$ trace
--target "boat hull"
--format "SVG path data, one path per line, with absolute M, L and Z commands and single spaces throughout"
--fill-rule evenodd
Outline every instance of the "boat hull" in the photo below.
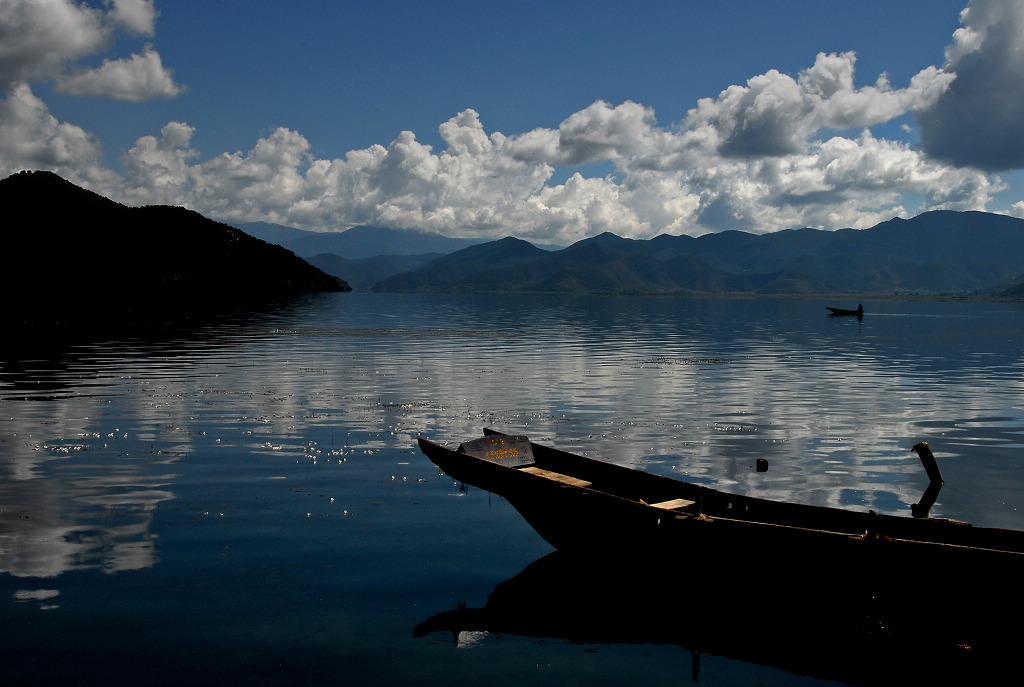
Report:
M 1024 532 L 978 527 L 951 520 L 921 519 L 773 501 L 735 494 L 594 460 L 532 443 L 536 466 L 589 484 L 582 486 L 540 476 L 473 457 L 422 438 L 418 441 L 425 455 L 453 479 L 504 497 L 547 542 L 557 549 L 577 552 L 626 551 L 641 559 L 676 555 L 681 546 L 700 553 L 701 559 L 749 567 L 751 561 L 775 561 L 799 558 L 810 549 L 821 564 L 838 566 L 855 574 L 883 567 L 926 569 L 938 566 L 964 566 L 1024 572 Z M 676 501 L 690 504 L 672 510 L 655 504 Z
M 864 314 L 862 306 L 855 310 L 832 307 L 825 306 L 832 316 L 854 316 L 858 318 L 862 318 Z

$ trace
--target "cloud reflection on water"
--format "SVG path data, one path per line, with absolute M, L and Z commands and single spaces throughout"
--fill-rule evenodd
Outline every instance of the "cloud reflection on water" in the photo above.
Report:
M 108 573 L 152 567 L 156 561 L 155 536 L 151 531 L 153 513 L 161 502 L 174 498 L 174 494 L 164 487 L 175 479 L 173 474 L 153 474 L 148 465 L 114 464 L 101 450 L 96 457 L 90 456 L 76 463 L 34 461 L 31 470 L 6 470 L 11 465 L 18 467 L 17 457 L 0 465 L 0 501 L 3 505 L 3 514 L 0 518 L 0 571 L 19 577 L 52 578 L 74 569 L 96 568 Z
M 259 475 L 260 460 L 269 459 L 277 475 L 285 464 L 316 463 L 321 448 L 338 452 L 413 452 L 416 434 L 454 443 L 478 435 L 483 424 L 524 433 L 533 439 L 608 460 L 769 498 L 902 513 L 919 498 L 927 479 L 909 446 L 922 439 L 931 441 L 950 481 L 933 513 L 1009 526 L 1020 523 L 1008 450 L 1020 446 L 1024 423 L 1024 368 L 1021 340 L 1006 336 L 1021 316 L 1011 305 L 877 302 L 863 321 L 830 321 L 819 302 L 796 299 L 690 299 L 502 297 L 435 298 L 347 293 L 248 321 L 185 331 L 158 341 L 82 343 L 34 361 L 6 358 L 0 368 L 0 405 L 6 422 L 0 441 L 0 570 L 16 576 L 48 578 L 81 567 L 113 572 L 151 567 L 159 559 L 152 517 L 161 504 L 176 498 L 179 479 L 204 480 L 198 464 L 215 470 L 223 456 L 234 456 Z M 1002 505 L 979 506 L 981 492 L 994 495 Z M 768 458 L 768 473 L 755 472 L 754 460 Z

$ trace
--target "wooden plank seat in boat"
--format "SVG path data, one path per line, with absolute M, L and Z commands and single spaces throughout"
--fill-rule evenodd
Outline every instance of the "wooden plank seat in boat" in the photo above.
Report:
M 671 511 L 676 510 L 680 510 L 690 506 L 694 505 L 695 501 L 681 498 L 674 499 L 648 504 L 653 507 Z
M 591 482 L 560 473 L 547 470 L 534 466 L 518 468 L 522 471 L 565 484 L 573 486 L 586 487 L 591 485 Z

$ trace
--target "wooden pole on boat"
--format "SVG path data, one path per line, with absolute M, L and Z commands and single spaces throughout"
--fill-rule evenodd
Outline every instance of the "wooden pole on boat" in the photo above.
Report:
M 926 518 L 937 497 L 940 490 L 944 483 L 936 461 L 927 442 L 920 442 L 912 448 L 919 456 L 929 477 L 930 482 L 920 502 L 912 505 L 911 511 L 914 518 Z
M 934 456 L 931 451 L 927 442 L 920 442 L 913 446 L 913 450 L 918 454 L 932 483 L 944 484 L 944 482 Z

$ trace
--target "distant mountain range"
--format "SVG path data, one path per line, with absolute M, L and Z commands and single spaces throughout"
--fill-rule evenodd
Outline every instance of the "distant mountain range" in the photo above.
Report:
M 965 295 L 985 292 L 992 296 L 1013 297 L 1024 272 L 1024 220 L 990 213 L 935 211 L 906 220 L 894 219 L 870 229 L 829 231 L 802 229 L 759 235 L 733 231 L 694 237 L 661 235 L 650 240 L 632 240 L 605 233 L 557 251 L 546 251 L 512 237 L 466 248 L 441 257 L 411 271 L 390 276 L 372 287 L 377 291 L 614 293 L 661 294 L 732 294 Z
M 662 235 L 649 240 L 630 240 L 606 233 L 560 249 L 543 248 L 512 237 L 486 242 L 451 239 L 435 234 L 378 227 L 359 227 L 337 234 L 322 234 L 273 225 L 240 225 L 243 229 L 299 251 L 314 265 L 361 290 L 447 292 L 542 292 L 577 293 L 868 295 L 973 295 L 1001 298 L 1024 298 L 1024 220 L 990 213 L 935 211 L 906 220 L 893 219 L 869 229 L 829 231 L 800 229 L 760 235 L 733 231 L 694 237 Z
M 127 207 L 77 186 L 50 172 L 21 172 L 0 181 L 0 203 L 8 218 L 0 234 L 0 249 L 6 259 L 0 275 L 0 286 L 7 300 L 7 311 L 23 318 L 53 312 L 100 313 L 129 310 L 181 308 L 189 311 L 251 304 L 310 292 L 351 290 L 348 286 L 286 250 L 184 208 L 163 206 Z
M 328 274 L 336 276 L 358 290 L 369 290 L 380 281 L 393 275 L 415 270 L 443 256 L 438 253 L 430 253 L 419 255 L 381 255 L 362 259 L 350 260 L 331 253 L 325 253 L 307 257 L 308 262 Z
M 361 290 L 368 290 L 382 280 L 393 275 L 416 269 L 442 256 L 468 247 L 485 243 L 485 239 L 458 239 L 423 231 L 370 226 L 357 226 L 342 232 L 312 232 L 275 224 L 256 222 L 252 223 L 237 223 L 233 225 L 255 237 L 278 244 L 307 259 L 311 264 Z
M 351 261 L 389 255 L 405 256 L 429 254 L 447 254 L 485 241 L 478 239 L 449 238 L 436 233 L 405 229 L 398 229 L 368 226 L 356 226 L 342 232 L 312 232 L 270 223 L 257 222 L 253 223 L 236 223 L 232 225 L 255 237 L 278 244 L 304 258 L 325 254 L 332 254 Z

